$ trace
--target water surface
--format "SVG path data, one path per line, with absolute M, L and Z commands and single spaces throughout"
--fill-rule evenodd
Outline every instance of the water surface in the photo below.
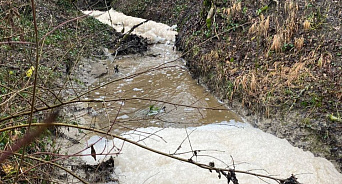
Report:
M 113 58 L 112 56 L 102 62 L 109 68 L 108 74 L 98 80 L 89 87 L 93 87 L 110 81 L 125 78 L 105 86 L 89 94 L 86 98 L 103 100 L 112 99 L 123 99 L 119 101 L 104 103 L 92 103 L 88 105 L 96 111 L 96 115 L 84 117 L 86 122 L 95 122 L 95 127 L 119 134 L 153 148 L 168 153 L 175 153 L 184 158 L 191 158 L 191 150 L 200 150 L 199 156 L 192 158 L 199 162 L 207 164 L 214 161 L 217 166 L 249 171 L 281 178 L 286 178 L 293 174 L 303 183 L 325 183 L 338 184 L 342 183 L 342 176 L 329 161 L 323 158 L 315 157 L 310 153 L 290 145 L 287 141 L 261 131 L 252 127 L 233 112 L 228 109 L 194 80 L 191 77 L 185 67 L 185 61 L 178 59 L 180 54 L 174 51 L 173 47 L 175 32 L 171 27 L 151 21 L 135 31 L 135 33 L 146 37 L 154 44 L 145 55 L 130 55 Z M 180 162 L 158 155 L 121 141 L 89 135 L 87 145 L 100 140 L 95 146 L 97 153 L 101 152 L 120 153 L 115 159 L 115 174 L 119 177 L 120 183 L 227 183 L 224 179 L 219 180 L 217 174 L 199 168 L 190 164 Z M 101 21 L 110 25 L 119 31 L 125 26 L 125 30 L 145 20 L 132 17 L 111 10 L 107 12 L 93 12 L 94 16 Z M 266 183 L 259 178 L 246 175 L 238 174 L 239 183 Z M 80 157 L 91 165 L 101 162 L 101 155 L 96 161 L 90 156 Z M 115 74 L 113 67 L 119 65 L 120 72 Z M 83 151 L 84 154 L 90 154 L 90 149 Z M 137 73 L 141 75 L 127 77 Z M 269 183 L 277 183 L 273 181 L 265 180 Z M 94 67 L 90 70 L 100 70 Z M 212 108 L 223 110 L 210 110 Z

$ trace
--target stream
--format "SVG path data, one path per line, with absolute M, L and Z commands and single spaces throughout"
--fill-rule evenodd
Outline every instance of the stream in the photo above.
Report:
M 78 118 L 79 124 L 95 128 L 122 136 L 154 149 L 187 159 L 206 164 L 213 161 L 216 167 L 229 168 L 282 178 L 288 178 L 293 174 L 300 183 L 315 184 L 325 183 L 334 184 L 342 184 L 342 174 L 337 171 L 331 162 L 323 158 L 316 157 L 310 152 L 294 147 L 284 139 L 280 139 L 253 127 L 218 100 L 207 90 L 191 77 L 185 66 L 186 61 L 180 58 L 181 54 L 174 49 L 175 33 L 175 26 L 170 27 L 160 23 L 150 21 L 135 29 L 133 33 L 147 38 L 151 45 L 146 53 L 121 56 L 110 55 L 113 51 L 103 48 L 109 58 L 104 60 L 86 59 L 80 67 L 83 82 L 87 83 L 89 88 L 100 86 L 97 90 L 92 91 L 85 99 L 94 99 L 99 102 L 79 103 L 73 115 Z M 92 166 L 110 158 L 107 154 L 114 154 L 114 170 L 110 175 L 118 179 L 118 183 L 132 183 L 136 184 L 149 183 L 227 183 L 226 179 L 219 179 L 215 170 L 211 173 L 194 165 L 171 159 L 151 152 L 109 136 L 105 137 L 94 133 L 69 130 L 69 134 L 76 139 L 83 136 L 79 144 L 60 143 L 66 146 L 67 154 L 73 154 L 81 150 L 83 155 L 78 158 L 83 162 Z M 85 14 L 91 13 L 98 20 L 111 26 L 118 31 L 128 32 L 132 27 L 145 20 L 132 17 L 110 10 L 109 12 L 85 11 Z M 259 178 L 254 176 L 238 173 L 237 178 L 241 184 L 250 183 L 278 183 L 273 180 Z M 83 149 L 94 143 L 97 155 L 95 160 L 91 155 L 91 148 Z M 197 154 L 193 155 L 195 149 Z M 116 65 L 119 71 L 115 70 Z M 112 181 L 106 183 L 116 183 Z M 105 100 L 109 102 L 100 102 Z

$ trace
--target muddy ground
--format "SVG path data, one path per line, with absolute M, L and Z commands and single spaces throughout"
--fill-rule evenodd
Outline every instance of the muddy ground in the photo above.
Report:
M 81 81 L 79 75 L 84 74 L 74 68 L 83 62 L 83 58 L 90 58 L 94 61 L 92 67 L 100 67 L 94 62 L 111 57 L 104 48 L 115 49 L 119 43 L 121 47 L 117 51 L 116 55 L 146 52 L 148 44 L 147 40 L 135 35 L 129 35 L 125 37 L 122 33 L 115 31 L 110 27 L 99 22 L 93 18 L 82 14 L 74 1 L 64 0 L 35 0 L 36 10 L 37 33 L 35 29 L 31 2 L 20 0 L 8 1 L 0 0 L 0 129 L 9 128 L 13 126 L 29 124 L 31 100 L 34 82 L 34 70 L 38 70 L 37 81 L 37 91 L 33 118 L 31 122 L 40 124 L 50 112 L 53 107 L 63 101 L 67 101 L 76 93 L 87 90 L 87 81 Z M 51 178 L 51 173 L 55 173 L 55 168 L 50 164 L 41 164 L 45 161 L 55 162 L 59 149 L 53 140 L 60 137 L 75 144 L 75 140 L 64 134 L 60 134 L 58 129 L 52 128 L 43 133 L 41 137 L 34 140 L 26 148 L 26 156 L 35 154 L 36 161 L 26 157 L 19 170 L 26 170 L 33 165 L 37 166 L 16 177 L 18 170 L 17 166 L 20 161 L 20 157 L 11 157 L 0 165 L 0 183 L 17 183 L 13 181 L 35 183 L 54 182 L 57 178 Z M 5 150 L 26 134 L 26 128 L 13 128 L 13 130 L 1 132 L 0 145 L 0 150 Z M 71 170 L 75 172 L 80 171 L 89 177 L 90 182 L 105 181 L 115 181 L 115 179 L 97 177 L 94 171 L 95 166 L 81 165 Z M 93 80 L 109 71 L 104 70 L 97 73 L 88 72 L 87 68 L 83 71 Z M 110 173 L 113 168 L 111 162 L 106 165 L 100 166 L 102 172 Z M 36 68 L 36 43 L 38 47 L 39 64 Z M 73 123 L 61 118 L 57 121 L 64 123 Z M 64 179 L 65 171 L 58 179 Z M 36 32 L 38 36 L 38 45 L 35 38 Z M 38 110 L 40 107 L 46 110 Z M 43 152 L 48 154 L 39 154 Z M 61 165 L 67 167 L 68 165 Z
M 113 0 L 111 5 L 116 9 L 130 15 L 163 22 L 170 25 L 177 24 L 179 34 L 177 42 L 177 48 L 185 53 L 184 57 L 194 78 L 199 80 L 219 98 L 223 100 L 256 127 L 290 141 L 294 145 L 309 150 L 318 156 L 322 156 L 332 161 L 341 172 L 342 168 L 342 123 L 341 118 L 342 102 L 342 30 L 341 26 L 342 18 L 342 1 L 303 0 L 297 1 L 286 1 L 260 0 L 256 1 L 212 0 L 192 1 L 154 0 L 146 2 L 134 0 Z

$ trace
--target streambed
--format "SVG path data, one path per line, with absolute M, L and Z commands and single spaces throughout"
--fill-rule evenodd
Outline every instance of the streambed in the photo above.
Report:
M 135 30 L 135 33 L 149 39 L 152 45 L 146 53 L 122 56 L 112 56 L 113 51 L 104 49 L 108 56 L 107 60 L 97 60 L 87 59 L 79 69 L 83 82 L 88 82 L 89 88 L 102 86 L 88 94 L 84 99 L 97 99 L 98 103 L 78 104 L 78 110 L 73 113 L 78 119 L 79 124 L 118 134 L 155 149 L 170 153 L 175 153 L 184 158 L 191 158 L 191 150 L 201 150 L 199 155 L 195 157 L 196 161 L 206 164 L 213 161 L 220 167 L 234 167 L 238 170 L 246 170 L 257 173 L 285 178 L 294 174 L 300 183 L 342 183 L 342 176 L 329 161 L 323 158 L 314 157 L 312 153 L 291 146 L 288 142 L 254 128 L 233 112 L 228 109 L 193 79 L 185 68 L 185 61 L 179 58 L 180 54 L 173 50 L 174 37 L 176 33 L 171 27 L 150 21 Z M 68 154 L 73 154 L 81 150 L 85 156 L 79 156 L 79 161 L 91 165 L 98 164 L 110 157 L 104 155 L 109 153 L 114 155 L 115 168 L 112 178 L 117 178 L 122 183 L 226 183 L 227 181 L 218 179 L 217 174 L 199 168 L 190 164 L 182 163 L 150 152 L 108 136 L 103 138 L 93 133 L 73 132 L 68 134 L 75 139 L 83 136 L 79 144 L 71 144 L 67 150 Z M 102 22 L 112 25 L 117 31 L 128 30 L 133 26 L 145 20 L 123 15 L 112 10 L 108 12 L 92 12 L 94 16 Z M 236 175 L 241 183 L 265 183 L 258 178 L 246 175 Z M 101 153 L 96 160 L 91 156 L 91 149 L 82 150 L 93 143 L 97 154 Z M 113 70 L 118 65 L 119 72 Z M 277 183 L 268 179 L 269 183 Z M 110 102 L 100 102 L 111 100 Z

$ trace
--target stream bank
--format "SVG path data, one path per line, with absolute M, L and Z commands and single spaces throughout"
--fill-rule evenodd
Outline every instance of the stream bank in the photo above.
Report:
M 258 128 L 286 139 L 296 146 L 312 152 L 318 156 L 322 156 L 332 161 L 341 172 L 342 165 L 342 144 L 341 105 L 342 64 L 341 25 L 342 15 L 340 10 L 342 6 L 341 1 L 257 1 L 223 1 L 219 0 L 189 1 L 149 1 L 149 2 L 114 0 L 110 5 L 118 10 L 130 15 L 177 25 L 179 34 L 177 42 L 177 49 L 187 53 L 184 57 L 188 62 L 188 67 L 194 78 L 198 79 L 220 99 Z
M 87 82 L 93 81 L 80 81 L 76 69 L 83 62 L 83 58 L 91 58 L 95 60 L 106 59 L 109 55 L 104 48 L 115 48 L 123 34 L 89 16 L 84 15 L 70 0 L 39 0 L 31 1 L 13 0 L 13 1 L 0 1 L 0 77 L 0 114 L 1 130 L 0 146 L 2 157 L 5 151 L 17 142 L 24 141 L 23 137 L 29 134 L 26 127 L 15 127 L 28 125 L 32 123 L 47 123 L 43 120 L 54 109 L 58 110 L 58 106 L 74 97 L 78 92 L 87 90 Z M 55 182 L 59 178 L 63 178 L 67 175 L 64 171 L 68 169 L 61 167 L 64 173 L 60 176 L 53 177 L 57 167 L 50 165 L 62 163 L 55 160 L 60 156 L 58 150 L 64 145 L 56 145 L 55 139 L 62 138 L 68 143 L 78 144 L 77 138 L 61 133 L 58 128 L 52 128 L 39 133 L 39 137 L 29 136 L 33 139 L 28 142 L 28 146 L 19 145 L 20 149 L 24 147 L 26 150 L 24 159 L 20 161 L 19 157 L 11 156 L 0 164 L 0 183 L 48 183 Z M 149 43 L 141 37 L 135 35 L 131 35 L 120 41 L 121 47 L 116 55 L 140 53 L 146 51 Z M 94 78 L 106 73 L 105 69 L 96 73 L 87 72 Z M 63 119 L 63 112 L 57 122 L 66 123 L 74 123 Z M 35 106 L 32 117 L 28 116 L 32 103 Z M 35 85 L 37 86 L 36 100 L 34 100 L 33 90 Z M 36 15 L 33 14 L 31 2 L 35 4 Z M 36 81 L 34 72 L 38 70 Z M 22 161 L 21 168 L 17 165 Z M 79 133 L 75 130 L 74 135 Z M 76 168 L 80 165 L 75 164 Z
M 106 65 L 113 68 L 109 71 L 99 60 L 106 60 L 112 56 L 103 46 L 110 48 L 117 43 L 117 38 L 121 38 L 122 34 L 112 31 L 112 29 L 99 23 L 94 19 L 89 17 L 84 20 L 81 18 L 75 19 L 73 18 L 84 16 L 71 5 L 72 1 L 64 0 L 54 0 L 52 1 L 38 1 L 38 17 L 40 34 L 48 34 L 43 42 L 47 45 L 41 45 L 41 66 L 39 74 L 40 78 L 38 83 L 41 84 L 43 89 L 39 96 L 44 99 L 37 102 L 36 107 L 50 107 L 77 97 L 79 93 L 85 92 L 92 81 L 87 79 L 82 82 L 77 75 L 82 75 L 89 76 L 99 83 L 93 85 L 100 85 L 108 79 L 112 80 L 119 76 L 125 72 L 131 72 L 131 67 L 118 67 L 120 72 L 116 72 L 114 66 Z M 7 85 L 16 90 L 20 90 L 26 84 L 33 84 L 26 72 L 30 67 L 34 59 L 31 54 L 34 49 L 28 44 L 19 42 L 19 47 L 9 44 L 1 46 L 2 59 L 1 68 L 1 82 L 5 81 Z M 81 106 L 80 108 L 71 106 L 65 112 L 74 112 L 75 117 L 87 115 L 89 117 L 83 122 L 68 122 L 62 130 L 70 134 L 59 134 L 67 143 L 71 142 L 71 148 L 76 145 L 81 146 L 80 149 L 84 148 L 79 143 L 79 139 L 85 139 L 83 130 L 71 129 L 65 127 L 75 125 L 86 125 L 90 127 L 101 128 L 108 128 L 109 123 L 98 126 L 97 122 L 98 118 L 92 109 L 98 110 L 103 110 L 102 105 L 108 105 L 100 101 L 106 98 L 107 94 L 117 95 L 123 91 L 117 88 L 108 92 L 103 88 L 99 87 L 99 91 L 96 91 L 90 94 L 95 102 L 90 106 Z M 13 13 L 13 23 L 24 29 L 14 29 L 13 24 L 8 26 L 13 30 L 17 31 L 17 37 L 13 37 L 10 30 L 2 39 L 6 39 L 7 36 L 15 41 L 19 40 L 23 41 L 27 40 L 29 41 L 33 40 L 32 31 L 26 31 L 32 29 L 32 17 L 30 17 L 30 9 L 29 5 L 22 6 L 21 1 L 8 1 L 9 4 L 14 2 L 13 6 L 7 6 L 1 7 L 12 13 L 12 7 L 24 8 L 23 16 L 16 16 Z M 159 104 L 145 103 L 144 108 L 136 109 L 131 114 L 127 115 L 118 116 L 118 120 L 125 125 L 130 123 L 127 117 L 132 117 L 139 121 L 139 116 L 130 115 L 155 115 L 159 113 L 163 114 L 162 110 L 166 110 Z M 65 142 L 56 146 L 56 150 L 52 150 L 50 154 L 39 154 L 45 151 L 45 147 L 41 148 L 39 144 L 29 151 L 28 154 L 33 154 L 38 153 L 39 158 L 46 160 L 52 160 L 72 156 L 60 151 L 61 155 L 58 154 L 58 148 L 68 149 Z M 22 106 L 23 98 L 16 96 L 13 101 L 7 98 L 2 98 L 7 102 L 16 102 L 14 103 L 6 103 L 10 106 L 4 107 L 5 114 L 1 114 L 2 118 L 8 117 L 8 114 L 16 114 L 21 110 L 25 111 L 29 104 Z M 158 75 L 155 74 L 155 79 L 166 78 L 166 79 L 177 78 L 182 81 L 186 71 L 181 60 L 180 65 L 174 67 L 180 69 L 181 73 L 177 75 L 174 71 L 168 71 Z M 37 181 L 39 182 L 51 180 L 49 173 L 42 173 L 38 170 L 32 170 L 32 179 L 27 179 L 28 174 L 20 178 L 28 182 Z M 133 87 L 130 91 L 143 96 L 146 87 L 161 85 L 152 81 L 150 85 L 141 85 L 137 87 Z M 163 51 L 163 48 L 158 48 L 163 54 L 148 53 L 145 57 L 151 60 L 155 58 L 161 61 L 164 58 L 169 57 L 167 52 Z M 11 138 L 2 140 L 3 146 L 10 143 L 25 133 L 25 129 L 20 132 L 11 132 L 17 135 L 7 134 Z M 27 116 L 24 115 L 18 119 L 12 118 L 11 122 L 2 124 L 5 127 L 12 124 L 19 125 L 26 121 Z M 135 64 L 145 65 L 139 59 L 143 54 L 139 53 L 132 57 Z M 72 171 L 77 172 L 80 167 L 78 162 L 73 166 L 71 162 L 64 165 L 67 167 L 71 166 Z M 50 134 L 50 135 L 36 141 L 46 145 L 46 139 L 53 144 Z M 49 34 L 50 30 L 59 25 L 67 22 L 70 20 L 74 20 L 63 26 L 59 27 L 58 31 Z M 159 122 L 151 121 L 141 125 L 141 127 L 154 125 L 163 126 Z M 9 178 L 14 176 L 12 170 L 7 170 L 0 174 L 2 178 L 5 174 Z M 135 39 L 127 41 L 129 47 L 133 43 L 144 43 L 143 39 Z M 93 181 L 115 181 L 115 178 L 94 178 Z M 129 85 L 135 83 L 139 84 L 139 80 L 126 79 L 124 83 Z M 200 95 L 200 100 L 211 101 L 206 91 L 206 95 Z M 192 108 L 183 108 L 182 110 L 191 116 L 191 113 L 195 110 Z M 182 123 L 169 121 L 167 127 L 171 125 L 178 126 L 182 126 Z M 41 122 L 40 117 L 43 111 L 39 111 L 34 121 Z M 92 172 L 94 167 L 84 167 L 80 169 Z M 50 83 L 54 88 L 52 93 L 44 93 L 46 89 L 51 89 Z M 202 118 L 207 113 L 197 113 L 196 118 Z M 3 97 L 12 93 L 2 89 L 1 93 L 6 93 Z M 205 58 L 209 61 L 211 57 L 217 58 L 215 52 L 210 57 Z M 102 119 L 106 117 L 104 111 L 100 111 Z M 38 173 L 42 178 L 36 179 L 34 173 Z M 182 6 L 178 6 L 178 10 L 182 15 Z M 206 80 L 202 77 L 199 81 L 203 84 Z M 194 80 L 186 79 L 187 80 L 198 86 Z M 174 96 L 172 92 L 171 95 L 167 96 L 167 100 Z M 112 168 L 113 164 L 111 162 L 106 165 Z M 9 160 L 10 163 L 17 163 L 16 160 Z M 188 97 L 184 93 L 179 97 Z M 229 59 L 233 64 L 236 59 Z M 54 79 L 61 77 L 61 82 Z M 123 105 L 123 102 L 121 102 L 114 105 Z M 298 94 L 304 94 L 307 89 Z M 24 92 L 30 94 L 30 89 Z M 28 167 L 31 167 L 31 162 L 28 162 Z M 174 52 L 171 47 L 169 53 Z M 174 117 L 180 116 L 177 112 Z M 188 63 L 191 67 L 192 60 Z M 213 79 L 217 76 L 214 72 Z M 64 178 L 67 174 L 60 175 Z M 80 58 L 88 58 L 86 61 Z M 228 118 L 222 115 L 222 118 L 226 119 Z M 219 127 L 216 131 L 222 131 Z M 123 61 L 128 58 L 122 57 Z M 55 90 L 59 92 L 54 95 Z M 93 69 L 100 69 L 97 72 Z M 127 96 L 133 93 L 126 93 Z M 54 94 L 52 97 L 47 94 Z M 207 50 L 197 50 L 202 52 Z M 52 131 L 47 133 L 57 133 Z M 195 97 L 194 102 L 198 101 Z M 198 32 L 194 34 L 199 34 L 202 32 Z M 59 120 L 63 122 L 64 118 Z M 210 33 L 206 32 L 205 36 Z M 171 89 L 175 88 L 170 85 Z M 217 106 L 221 107 L 222 103 Z M 10 20 L 7 24 L 11 24 Z M 169 111 L 169 107 L 165 108 Z M 153 72 L 148 75 L 153 75 Z M 27 97 L 27 94 L 22 94 Z M 127 98 L 122 98 L 123 101 Z M 231 103 L 228 100 L 227 104 Z M 8 14 L 1 14 L 3 16 Z M 129 128 L 123 127 L 127 130 Z M 11 165 L 7 163 L 6 166 Z M 40 171 L 47 171 L 43 169 Z M 28 52 L 22 52 L 23 50 Z
M 180 53 L 174 51 L 172 44 L 176 33 L 167 26 L 158 23 L 150 22 L 141 26 L 137 34 L 146 35 L 154 35 L 151 40 L 159 40 L 150 47 L 148 53 L 116 57 L 115 61 L 109 58 L 101 60 L 88 59 L 82 63 L 76 72 L 81 80 L 91 81 L 92 73 L 98 72 L 103 73 L 93 82 L 86 85 L 92 90 L 78 98 L 86 100 L 79 109 L 78 104 L 68 110 L 76 124 L 88 127 L 87 131 L 71 132 L 64 127 L 65 134 L 72 136 L 79 140 L 78 144 L 72 143 L 70 147 L 64 141 L 62 152 L 68 155 L 77 155 L 81 165 L 91 164 L 94 168 L 110 155 L 115 155 L 115 173 L 119 178 L 120 183 L 141 183 L 147 181 L 154 183 L 196 183 L 200 182 L 211 183 L 217 180 L 217 174 L 206 175 L 207 171 L 163 157 L 175 149 L 174 155 L 179 155 L 183 162 L 191 160 L 205 164 L 214 159 L 218 167 L 232 167 L 243 170 L 261 170 L 257 173 L 272 175 L 276 173 L 282 173 L 281 177 L 288 178 L 291 174 L 308 172 L 313 174 L 298 177 L 299 181 L 306 183 L 318 182 L 339 183 L 342 175 L 336 171 L 332 164 L 325 159 L 316 157 L 311 153 L 292 146 L 286 141 L 252 127 L 248 123 L 244 123 L 239 117 L 225 108 L 223 103 L 219 101 L 211 95 L 192 78 L 184 67 L 186 62 L 178 57 Z M 118 23 L 127 26 L 146 21 L 133 17 L 128 17 L 111 10 L 107 12 L 91 12 L 97 19 L 118 29 L 122 29 Z M 126 138 L 124 142 L 120 141 L 117 136 L 110 136 L 102 137 L 92 133 L 92 131 L 103 130 L 110 133 L 114 132 Z M 239 174 L 237 176 L 242 183 L 258 183 L 262 181 L 255 177 Z M 157 150 L 162 150 L 165 154 L 158 157 L 155 151 L 147 151 L 137 147 L 137 142 Z M 174 35 L 170 41 L 162 35 L 169 31 Z M 116 72 L 111 70 L 113 64 L 120 65 L 120 71 Z M 126 145 L 133 140 L 135 146 Z M 282 164 L 275 164 L 280 159 Z M 190 139 L 185 142 L 184 136 Z

